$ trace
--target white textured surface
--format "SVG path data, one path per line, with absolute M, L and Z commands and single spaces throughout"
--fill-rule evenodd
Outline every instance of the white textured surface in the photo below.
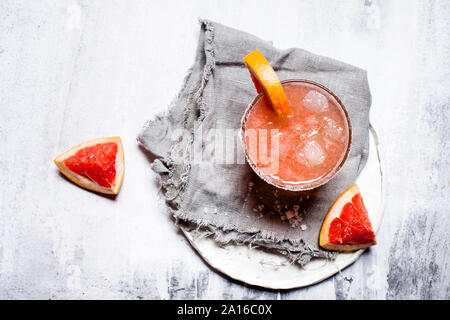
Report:
M 450 298 L 449 279 L 449 172 L 450 34 L 450 3 L 446 1 L 276 1 L 220 1 L 80 1 L 70 0 L 16 1 L 0 0 L 0 298 L 186 298 L 317 299 Z M 230 281 L 210 270 L 196 254 L 170 220 L 157 196 L 157 184 L 146 159 L 134 140 L 146 119 L 165 109 L 180 87 L 185 73 L 192 62 L 197 39 L 197 17 L 209 18 L 255 34 L 282 48 L 300 47 L 368 69 L 373 100 L 371 119 L 382 141 L 387 175 L 387 193 L 384 218 L 378 235 L 379 245 L 365 252 L 356 263 L 338 275 L 312 287 L 285 292 L 256 290 Z M 115 200 L 82 190 L 62 178 L 51 161 L 55 156 L 81 141 L 96 137 L 120 135 L 125 143 L 126 171 L 122 190 Z

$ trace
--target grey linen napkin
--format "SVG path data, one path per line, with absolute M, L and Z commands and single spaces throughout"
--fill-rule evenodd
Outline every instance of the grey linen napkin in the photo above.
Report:
M 138 139 L 141 145 L 154 155 L 152 169 L 160 175 L 165 199 L 177 222 L 185 227 L 202 229 L 220 243 L 248 244 L 284 254 L 291 260 L 303 265 L 313 257 L 333 258 L 335 254 L 318 248 L 318 237 L 323 219 L 335 199 L 353 183 L 365 164 L 368 154 L 368 133 L 371 98 L 365 71 L 350 65 L 296 48 L 281 50 L 274 48 L 271 44 L 252 35 L 208 20 L 200 20 L 201 29 L 195 62 L 185 79 L 183 87 L 167 112 L 146 123 Z M 256 92 L 242 58 L 255 49 L 261 51 L 275 69 L 280 79 L 308 79 L 322 84 L 330 89 L 341 99 L 350 116 L 352 128 L 352 145 L 347 161 L 337 176 L 323 186 L 308 192 L 291 192 L 279 190 L 260 179 L 243 160 L 243 151 L 237 138 L 241 118 L 246 108 L 256 95 Z M 237 151 L 232 164 L 217 160 L 218 152 L 210 133 L 227 131 L 235 133 Z M 224 155 L 230 157 L 230 152 L 227 148 Z M 200 152 L 203 159 L 197 159 Z

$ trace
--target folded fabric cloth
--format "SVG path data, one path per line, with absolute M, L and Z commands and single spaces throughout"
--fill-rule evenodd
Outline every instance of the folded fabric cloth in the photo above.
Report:
M 334 254 L 319 248 L 318 237 L 323 219 L 336 198 L 353 183 L 366 163 L 368 152 L 369 111 L 371 100 L 366 71 L 350 65 L 296 48 L 281 50 L 275 48 L 268 42 L 251 35 L 208 20 L 200 20 L 201 29 L 195 62 L 185 79 L 183 87 L 167 112 L 146 123 L 138 139 L 142 146 L 154 155 L 152 169 L 160 175 L 165 199 L 176 221 L 186 227 L 204 230 L 220 243 L 248 244 L 275 251 L 302 265 L 306 263 L 313 257 L 333 258 Z M 347 109 L 352 125 L 352 145 L 346 162 L 338 174 L 329 182 L 314 190 L 306 192 L 292 192 L 280 190 L 262 181 L 243 160 L 243 150 L 237 138 L 241 119 L 247 106 L 257 95 L 242 57 L 257 48 L 269 61 L 281 80 L 292 79 L 308 79 L 326 86 L 338 96 Z M 235 133 L 237 155 L 232 155 L 236 162 L 217 161 L 217 146 L 211 136 L 218 137 L 217 132 Z M 226 156 L 230 156 L 227 148 Z

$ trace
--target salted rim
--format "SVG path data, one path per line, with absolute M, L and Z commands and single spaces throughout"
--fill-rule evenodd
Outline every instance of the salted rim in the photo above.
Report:
M 250 157 L 246 142 L 245 141 L 245 125 L 251 110 L 260 97 L 264 94 L 263 92 L 259 93 L 247 107 L 241 120 L 240 137 L 241 143 L 245 152 L 245 157 L 250 166 L 259 177 L 266 182 L 278 188 L 290 191 L 304 191 L 314 189 L 330 181 L 341 169 L 347 159 L 352 143 L 352 129 L 350 119 L 347 110 L 341 101 L 331 90 L 316 82 L 304 79 L 289 79 L 281 81 L 282 84 L 293 82 L 307 83 L 320 88 L 328 93 L 336 100 L 337 104 L 343 112 L 347 121 L 349 135 L 347 147 L 344 155 L 338 165 L 336 166 L 323 177 L 320 179 L 309 183 L 293 185 L 289 184 L 283 184 L 272 179 L 263 173 L 256 165 Z

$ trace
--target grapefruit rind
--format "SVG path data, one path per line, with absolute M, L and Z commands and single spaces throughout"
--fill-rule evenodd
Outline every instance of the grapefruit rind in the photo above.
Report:
M 253 82 L 258 93 L 264 92 L 265 95 L 268 99 L 274 110 L 278 116 L 287 116 L 293 114 L 281 83 L 276 73 L 265 57 L 257 50 L 254 50 L 243 58 L 243 60 L 249 71 Z
M 103 138 L 98 138 L 84 142 L 68 150 L 54 159 L 54 162 L 58 168 L 69 180 L 82 187 L 100 193 L 116 195 L 120 190 L 124 175 L 124 156 L 123 145 L 120 137 L 107 137 Z M 111 188 L 106 188 L 99 185 L 93 181 L 85 177 L 78 174 L 67 168 L 63 161 L 69 158 L 78 152 L 78 151 L 87 147 L 108 142 L 116 143 L 118 147 L 117 151 L 115 164 L 116 174 L 115 180 Z
M 335 218 L 339 217 L 341 213 L 344 206 L 356 195 L 360 193 L 358 186 L 354 184 L 344 192 L 336 199 L 324 220 L 320 233 L 319 240 L 319 246 L 327 250 L 342 251 L 350 252 L 369 247 L 373 245 L 377 244 L 376 240 L 363 244 L 334 244 L 330 243 L 328 236 L 331 223 Z

